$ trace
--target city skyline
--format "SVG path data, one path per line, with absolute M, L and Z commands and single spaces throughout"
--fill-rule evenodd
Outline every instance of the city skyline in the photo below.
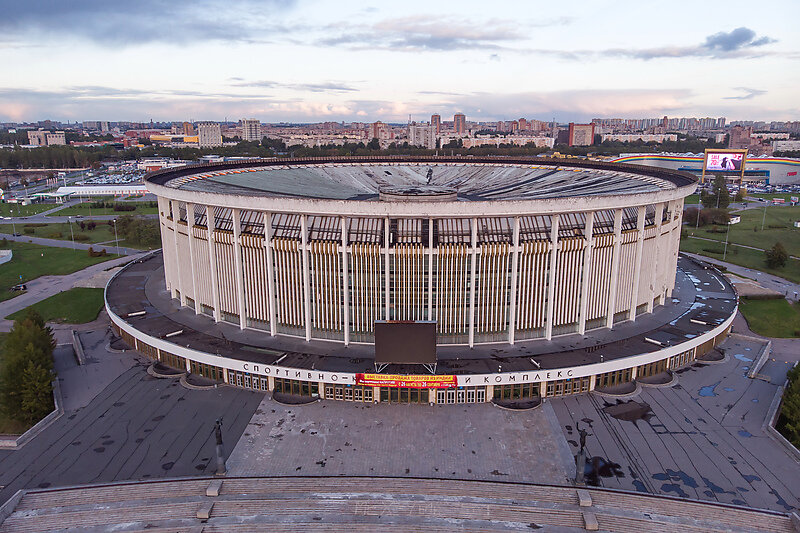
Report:
M 151 0 L 124 7 L 92 1 L 52 6 L 9 5 L 1 22 L 0 56 L 11 75 L 0 83 L 0 121 L 73 120 L 219 120 L 252 116 L 265 122 L 360 121 L 404 122 L 409 118 L 426 121 L 433 112 L 448 118 L 461 111 L 473 121 L 512 120 L 522 116 L 544 120 L 586 122 L 595 117 L 726 116 L 730 120 L 798 120 L 800 108 L 793 97 L 800 78 L 798 40 L 790 25 L 800 10 L 794 2 L 777 2 L 759 11 L 744 2 L 709 2 L 687 8 L 683 4 L 657 7 L 625 3 L 552 5 L 466 3 L 457 14 L 448 7 L 418 3 L 373 7 L 352 3 L 334 6 L 312 1 L 232 2 L 221 12 L 219 3 L 210 0 L 203 3 L 174 2 L 166 8 Z

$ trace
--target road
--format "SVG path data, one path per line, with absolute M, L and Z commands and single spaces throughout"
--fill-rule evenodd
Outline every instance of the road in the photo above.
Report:
M 800 295 L 800 284 L 794 283 L 783 278 L 766 273 L 697 254 L 681 252 L 698 259 L 714 264 L 724 265 L 729 272 L 754 280 L 766 288 L 779 292 L 787 296 L 787 298 L 797 300 Z
M 36 244 L 53 247 L 68 248 L 80 250 L 87 250 L 91 247 L 98 250 L 104 248 L 110 253 L 117 253 L 117 248 L 113 242 L 104 244 L 96 243 L 83 243 L 73 242 L 69 240 L 51 239 L 26 235 L 15 237 L 11 234 L 5 233 L 0 233 L 0 239 L 5 238 L 11 241 Z M 119 255 L 135 255 L 143 252 L 143 250 L 119 246 Z

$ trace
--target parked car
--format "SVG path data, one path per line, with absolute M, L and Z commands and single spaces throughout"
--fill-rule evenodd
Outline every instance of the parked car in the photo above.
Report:
M 23 291 L 27 290 L 27 288 L 26 284 L 17 284 L 10 289 L 13 291 Z

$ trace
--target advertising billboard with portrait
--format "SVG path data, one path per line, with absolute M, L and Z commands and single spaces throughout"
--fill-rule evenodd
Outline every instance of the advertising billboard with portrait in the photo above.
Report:
M 708 151 L 705 155 L 705 171 L 734 171 L 738 172 L 742 170 L 745 154 L 742 152 L 717 152 Z

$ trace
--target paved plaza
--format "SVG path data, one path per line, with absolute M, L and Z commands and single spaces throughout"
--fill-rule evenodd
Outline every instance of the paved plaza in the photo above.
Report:
M 748 378 L 747 373 L 761 345 L 758 341 L 733 336 L 723 344 L 727 361 L 717 364 L 699 363 L 678 372 L 677 383 L 667 388 L 643 387 L 638 394 L 622 399 L 603 397 L 597 394 L 575 396 L 551 401 L 573 453 L 578 449 L 578 425 L 590 432 L 587 441 L 587 483 L 607 487 L 669 495 L 777 510 L 784 512 L 797 508 L 800 503 L 800 464 L 761 430 L 778 385 L 782 384 L 792 363 L 775 354 L 775 360 L 769 360 L 760 373 L 770 378 L 770 382 Z
M 572 459 L 554 418 L 547 410 L 509 411 L 490 404 L 436 405 L 359 404 L 331 401 L 322 401 L 304 405 L 286 406 L 265 398 L 230 457 L 228 466 L 231 476 L 304 475 L 397 476 L 566 484 L 574 469 Z
M 59 348 L 56 355 L 56 365 L 64 392 L 65 414 L 19 450 L 0 450 L 0 502 L 5 501 L 21 488 L 51 487 L 99 482 L 213 474 L 215 470 L 215 443 L 213 434 L 215 419 L 222 417 L 225 438 L 231 448 L 246 426 L 262 397 L 249 391 L 227 387 L 200 391 L 183 388 L 177 379 L 158 379 L 146 374 L 149 363 L 130 352 L 123 354 L 109 353 L 104 347 L 108 340 L 105 327 L 84 340 L 90 360 L 86 366 L 77 367 L 70 349 Z
M 596 393 L 549 400 L 536 410 L 509 411 L 490 404 L 450 405 L 393 405 L 324 401 L 287 407 L 266 395 L 225 386 L 207 390 L 187 390 L 175 379 L 156 379 L 145 372 L 149 362 L 132 352 L 109 350 L 109 329 L 101 320 L 79 332 L 87 357 L 87 365 L 77 366 L 70 345 L 60 345 L 55 355 L 66 413 L 20 450 L 0 450 L 0 502 L 21 488 L 51 487 L 120 480 L 206 475 L 214 473 L 213 421 L 223 418 L 229 475 L 288 476 L 388 476 L 567 484 L 574 475 L 573 455 L 578 451 L 578 426 L 588 429 L 586 482 L 601 486 L 736 504 L 785 512 L 800 506 L 800 465 L 761 430 L 765 414 L 793 359 L 781 344 L 761 371 L 770 381 L 746 378 L 762 341 L 733 335 L 722 346 L 728 357 L 720 364 L 700 363 L 678 372 L 676 384 L 663 388 L 642 388 L 629 398 L 613 399 Z

